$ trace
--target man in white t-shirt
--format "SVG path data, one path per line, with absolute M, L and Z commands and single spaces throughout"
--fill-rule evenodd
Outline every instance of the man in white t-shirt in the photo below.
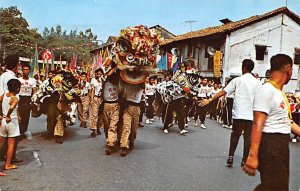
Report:
M 101 80 L 101 76 L 103 75 L 102 71 L 100 68 L 95 71 L 95 79 L 94 77 L 91 81 L 91 89 L 92 87 L 91 94 L 91 108 L 90 127 L 92 133 L 90 134 L 93 139 L 97 134 L 99 135 L 101 134 L 100 129 L 103 128 L 102 114 L 100 117 L 99 112 L 100 106 L 102 105 L 103 99 L 102 90 L 103 92 L 103 81 Z
M 81 103 L 78 103 L 77 105 L 78 119 L 80 122 L 80 127 L 88 128 L 87 127 L 88 115 L 89 107 L 91 99 L 91 94 L 90 96 L 91 90 L 91 86 L 89 82 L 87 80 L 87 74 L 86 72 L 82 72 L 80 75 L 79 87 L 81 91 L 80 100 L 81 98 Z
M 223 90 L 209 100 L 203 100 L 200 104 L 206 105 L 222 96 L 226 94 L 230 95 L 234 93 L 234 98 L 232 111 L 233 115 L 232 117 L 233 119 L 232 131 L 230 141 L 229 156 L 227 162 L 227 166 L 230 167 L 233 165 L 233 157 L 241 135 L 243 131 L 244 143 L 243 158 L 241 164 L 243 166 L 248 156 L 249 151 L 250 147 L 250 139 L 252 126 L 253 116 L 253 103 L 255 95 L 258 89 L 261 85 L 260 81 L 255 78 L 251 73 L 254 68 L 254 62 L 249 59 L 245 59 L 242 63 L 242 71 L 243 75 L 232 80 L 230 82 Z
M 282 89 L 284 85 L 288 83 L 292 76 L 293 62 L 291 58 L 284 54 L 277 54 L 271 58 L 270 80 L 263 85 L 257 92 L 255 98 L 253 107 L 254 115 L 254 119 L 251 138 L 251 146 L 249 155 L 243 169 L 249 175 L 254 176 L 257 169 L 259 170 L 262 183 L 255 188 L 256 191 L 289 191 L 289 146 L 290 134 L 292 130 L 296 134 L 300 135 L 300 130 L 299 126 L 292 122 L 290 107 L 287 99 Z
M 149 78 L 149 83 L 146 83 L 145 88 L 145 94 L 147 98 L 147 104 L 146 115 L 147 119 L 146 120 L 146 124 L 151 124 L 153 122 L 154 118 L 154 109 L 152 104 L 153 104 L 155 97 L 156 87 L 155 80 L 155 76 L 153 76 Z
M 29 64 L 24 64 L 22 67 L 22 77 L 18 79 L 21 83 L 21 86 L 19 94 L 20 99 L 18 105 L 18 110 L 21 121 L 19 122 L 20 132 L 20 133 L 23 138 L 28 128 L 29 121 L 30 115 L 31 110 L 30 105 L 32 95 L 36 93 L 37 91 L 36 84 L 36 80 L 33 78 L 29 77 L 30 69 L 31 69 Z
M 0 96 L 8 92 L 8 88 L 7 84 L 9 80 L 13 79 L 17 79 L 17 78 L 15 73 L 17 69 L 17 65 L 19 61 L 19 57 L 16 55 L 9 55 L 5 58 L 6 70 L 0 77 Z M 22 160 L 20 160 L 16 159 L 16 152 L 18 143 L 18 139 L 15 140 L 14 148 L 14 152 L 12 161 L 13 163 L 22 162 Z M 3 158 L 6 154 L 6 149 L 8 148 L 0 148 L 0 157 Z M 1 112 L 2 114 L 2 106 L 0 106 Z

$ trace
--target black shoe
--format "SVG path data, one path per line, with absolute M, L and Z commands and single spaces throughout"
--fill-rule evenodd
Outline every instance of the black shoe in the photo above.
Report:
M 232 167 L 233 163 L 233 156 L 229 156 L 227 162 L 227 167 Z
M 100 129 L 97 129 L 97 135 L 101 135 L 101 133 Z
M 85 125 L 82 123 L 80 123 L 80 127 L 83 127 Z
M 120 155 L 121 157 L 125 157 L 127 154 L 127 149 L 126 148 L 122 148 Z
M 243 160 L 241 163 L 241 167 L 242 167 L 246 164 L 245 163 Z
M 60 136 L 55 136 L 55 142 L 59 144 L 62 144 L 63 142 L 63 138 Z
M 140 123 L 139 122 L 139 127 L 142 127 L 140 128 L 144 127 L 144 125 Z
M 87 128 L 87 124 L 85 124 L 87 123 L 83 124 L 83 128 Z
M 106 155 L 110 155 L 115 151 L 111 148 L 109 148 L 105 150 L 106 154 Z
M 96 136 L 96 132 L 93 130 L 91 134 L 90 133 L 91 138 L 97 137 Z
M 134 148 L 134 142 L 130 142 L 129 145 L 129 150 L 133 150 Z

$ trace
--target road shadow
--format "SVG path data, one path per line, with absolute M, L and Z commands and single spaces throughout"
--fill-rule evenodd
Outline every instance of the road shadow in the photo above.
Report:
M 155 149 L 161 147 L 161 145 L 152 143 L 143 142 L 139 140 L 136 140 L 134 144 L 134 150 L 142 150 Z

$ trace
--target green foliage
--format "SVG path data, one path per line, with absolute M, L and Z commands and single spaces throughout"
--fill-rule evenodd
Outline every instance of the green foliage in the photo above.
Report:
M 22 13 L 19 11 L 17 7 L 11 7 L 7 8 L 0 8 L 0 19 L 1 23 L 0 28 L 0 33 L 1 41 L 0 48 L 0 54 L 1 58 L 6 55 L 17 53 L 21 56 L 28 57 L 32 57 L 34 50 L 34 46 L 37 41 L 38 47 L 53 49 L 55 60 L 59 60 L 61 54 L 62 60 L 66 60 L 70 63 L 71 59 L 72 61 L 73 54 L 78 53 L 78 65 L 84 58 L 85 62 L 90 58 L 90 50 L 98 47 L 98 43 L 96 42 L 97 36 L 93 34 L 90 28 L 83 31 L 71 30 L 68 34 L 68 31 L 64 30 L 61 25 L 52 26 L 51 28 L 45 27 L 44 31 L 40 35 L 36 29 L 28 29 L 29 25 L 25 18 L 22 17 Z M 39 59 L 41 59 L 41 53 L 43 49 L 39 49 Z M 19 46 L 22 44 L 27 46 Z M 71 47 L 73 48 L 66 48 Z
M 11 54 L 17 54 L 21 56 L 30 57 L 32 53 L 32 49 L 20 46 L 20 44 L 33 44 L 42 37 L 37 31 L 37 29 L 28 29 L 29 25 L 25 18 L 23 18 L 21 13 L 16 6 L 13 6 L 8 8 L 0 8 L 0 62 L 4 61 L 3 60 L 4 56 Z

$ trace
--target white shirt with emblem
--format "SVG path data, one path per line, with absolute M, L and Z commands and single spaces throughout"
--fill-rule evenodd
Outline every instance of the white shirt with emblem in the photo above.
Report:
M 81 81 L 79 85 L 81 91 L 81 95 L 87 95 L 89 92 L 91 88 L 91 84 L 90 83 L 85 81 Z
M 34 78 L 28 77 L 30 78 L 26 80 L 21 77 L 22 78 L 18 78 L 21 83 L 21 86 L 19 94 L 21 96 L 32 96 L 33 88 L 36 88 L 36 80 Z
M 197 97 L 202 98 L 207 98 L 211 96 L 211 86 L 210 88 L 207 84 L 206 86 L 200 85 L 200 87 L 198 91 Z
M 138 104 L 139 102 L 140 104 L 144 91 L 144 89 L 142 89 L 138 91 L 131 95 L 129 95 L 129 98 L 128 96 L 127 100 Z
M 291 132 L 291 125 L 288 112 L 288 108 L 287 103 L 286 103 L 281 91 L 276 88 L 271 84 L 267 82 L 258 90 L 256 95 L 255 97 L 253 109 L 255 111 L 263 112 L 267 114 L 267 118 L 264 125 L 263 132 L 268 133 L 275 133 L 290 134 Z
M 103 96 L 105 101 L 117 101 L 118 99 L 118 97 L 117 86 L 112 83 L 108 81 L 106 81 L 105 84 L 104 88 L 104 92 Z
M 101 96 L 102 90 L 102 81 L 100 80 L 98 80 L 94 78 L 91 80 L 91 86 L 94 90 L 94 95 L 97 96 Z
M 233 114 L 233 119 L 253 120 L 253 104 L 256 93 L 261 86 L 261 82 L 254 77 L 251 73 L 247 73 L 245 74 L 230 81 L 230 82 L 224 89 L 224 90 L 229 96 L 234 93 L 234 99 L 232 112 Z

